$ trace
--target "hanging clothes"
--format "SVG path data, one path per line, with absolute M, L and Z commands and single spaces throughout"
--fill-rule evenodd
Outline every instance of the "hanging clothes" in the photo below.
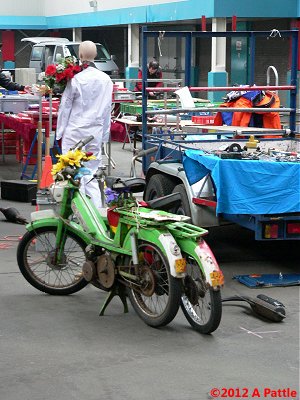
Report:
M 225 112 L 218 112 L 214 121 L 214 125 L 221 125 L 225 124 L 229 126 L 235 126 L 252 127 L 276 129 L 280 129 L 281 127 L 280 117 L 278 112 L 262 112 L 262 111 L 255 113 L 244 111 L 229 112 L 223 111 Z M 247 92 L 241 92 L 240 96 L 233 97 L 231 92 L 228 97 L 229 101 L 225 101 L 220 107 L 241 108 L 280 108 L 280 99 L 276 93 L 269 91 L 249 91 Z

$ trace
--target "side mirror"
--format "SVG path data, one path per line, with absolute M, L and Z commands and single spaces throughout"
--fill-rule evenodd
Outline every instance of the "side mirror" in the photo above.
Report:
M 115 56 L 117 55 L 111 55 L 111 60 L 114 61 L 115 61 L 117 57 Z

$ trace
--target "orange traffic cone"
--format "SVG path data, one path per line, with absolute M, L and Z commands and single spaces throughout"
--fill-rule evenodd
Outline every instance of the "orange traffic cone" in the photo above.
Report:
M 46 155 L 45 158 L 42 175 L 40 185 L 40 189 L 48 188 L 54 181 L 51 173 L 52 167 L 52 159 L 50 155 Z

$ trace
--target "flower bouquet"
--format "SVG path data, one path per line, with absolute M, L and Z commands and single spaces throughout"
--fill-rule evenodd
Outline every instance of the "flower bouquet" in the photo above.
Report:
M 56 175 L 65 168 L 69 166 L 74 168 L 74 169 L 78 168 L 79 170 L 83 168 L 83 163 L 90 160 L 96 159 L 96 157 L 90 152 L 85 152 L 81 150 L 77 149 L 75 150 L 71 150 L 66 153 L 67 154 L 58 155 L 57 158 L 59 159 L 57 163 L 53 165 L 51 172 L 52 175 Z
M 83 67 L 76 64 L 76 59 L 71 56 L 65 58 L 58 64 L 52 64 L 48 65 L 44 73 L 41 74 L 39 78 L 40 79 L 45 81 L 46 89 L 48 92 L 52 92 L 55 87 L 62 91 L 64 90 L 69 80 L 70 80 L 78 73 L 82 71 Z

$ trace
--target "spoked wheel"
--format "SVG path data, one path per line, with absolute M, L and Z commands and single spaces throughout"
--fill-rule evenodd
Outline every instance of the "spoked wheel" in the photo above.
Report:
M 203 274 L 196 260 L 191 257 L 187 257 L 187 273 L 184 284 L 184 293 L 181 298 L 181 307 L 185 316 L 192 327 L 201 333 L 208 334 L 216 330 L 220 324 L 222 313 L 222 307 L 220 290 L 215 291 L 207 287 Z
M 129 297 L 133 307 L 141 319 L 147 324 L 153 327 L 158 327 L 166 325 L 172 321 L 176 315 L 179 309 L 181 293 L 181 281 L 171 276 L 169 264 L 164 256 L 156 246 L 147 243 L 143 243 L 138 246 L 140 270 L 140 287 L 137 289 L 129 288 Z
M 86 286 L 88 282 L 83 278 L 82 271 L 83 262 L 86 260 L 85 253 L 86 244 L 70 232 L 67 233 L 61 259 L 59 263 L 55 261 L 56 248 L 55 250 L 56 231 L 56 227 L 43 227 L 25 234 L 19 244 L 17 251 L 17 259 L 20 271 L 28 282 L 37 289 L 43 292 L 54 295 L 66 295 L 74 293 L 80 290 Z

